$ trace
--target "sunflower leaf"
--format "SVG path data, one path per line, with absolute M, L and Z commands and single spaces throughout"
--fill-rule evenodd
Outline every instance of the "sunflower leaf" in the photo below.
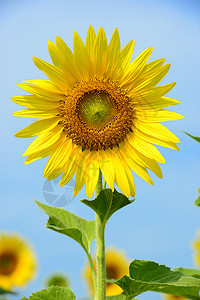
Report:
M 180 268 L 175 268 L 174 271 L 178 271 L 185 275 L 189 275 L 188 276 L 200 279 L 200 270 L 196 269 L 185 268 L 179 267 Z
M 200 137 L 196 136 L 194 136 L 184 131 L 183 131 L 186 135 L 187 133 L 187 135 L 195 140 L 200 143 Z
M 32 294 L 29 298 L 22 298 L 21 300 L 25 299 L 30 300 L 68 300 L 75 300 L 76 298 L 73 292 L 68 288 L 53 286 L 54 287 L 47 288 Z
M 81 202 L 88 206 L 96 212 L 99 216 L 103 224 L 106 224 L 110 217 L 117 211 L 127 205 L 132 203 L 135 200 L 129 200 L 127 197 L 120 193 L 115 190 L 114 191 L 113 193 L 111 189 L 103 189 L 99 194 L 96 199 L 92 200 L 86 200 L 88 199 L 81 200 Z
M 185 275 L 179 271 L 172 271 L 167 266 L 161 265 L 151 261 L 135 260 L 130 264 L 129 271 L 131 276 L 124 276 L 120 279 L 113 282 L 122 288 L 126 296 L 126 300 L 130 300 L 144 292 L 149 291 L 153 291 L 170 294 L 187 298 L 195 300 L 200 299 L 199 293 L 200 287 L 200 280 L 196 278 L 189 276 Z
M 66 210 L 55 207 L 48 206 L 41 203 L 37 201 L 35 201 L 39 208 L 45 212 L 49 217 L 46 227 L 60 233 L 64 234 L 73 239 L 80 244 L 87 253 L 91 252 L 90 251 L 90 247 L 91 243 L 95 238 L 95 221 L 88 221 L 79 217 L 72 213 Z

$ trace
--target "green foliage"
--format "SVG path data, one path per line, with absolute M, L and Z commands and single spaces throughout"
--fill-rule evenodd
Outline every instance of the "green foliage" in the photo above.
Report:
M 126 300 L 126 296 L 123 294 L 119 294 L 121 295 L 107 297 L 108 300 Z M 135 298 L 134 300 L 136 300 Z
M 126 296 L 126 300 L 132 300 L 136 296 L 144 292 L 149 291 L 154 291 L 158 292 L 171 294 L 184 297 L 195 300 L 200 299 L 199 293 L 200 287 L 200 280 L 191 276 L 186 276 L 178 271 L 172 271 L 167 267 L 163 265 L 160 265 L 154 262 L 148 261 L 138 260 L 134 260 L 130 265 L 129 270 L 130 276 L 124 276 L 120 279 L 113 282 L 120 286 L 123 290 Z
M 26 300 L 24 299 L 31 300 L 75 300 L 76 298 L 74 294 L 70 289 L 62 287 L 49 287 L 51 288 L 44 289 L 35 293 L 34 293 L 28 298 L 23 298 L 20 300 Z
M 116 191 L 112 192 L 111 189 L 103 189 L 99 194 L 96 199 L 92 200 L 87 200 L 85 199 L 81 201 L 83 203 L 88 206 L 96 212 L 99 216 L 101 220 L 102 224 L 106 224 L 110 217 L 117 211 L 127 205 L 131 204 L 134 200 L 130 200 L 122 194 Z
M 199 278 L 200 280 L 200 270 L 198 269 L 191 269 L 185 268 L 179 267 L 181 268 L 175 268 L 174 271 L 178 271 L 185 275 L 187 275 L 192 277 Z
M 198 190 L 199 195 L 197 199 L 196 199 L 194 203 L 195 205 L 200 207 L 200 187 Z
M 44 211 L 49 217 L 46 227 L 55 231 L 63 234 L 73 239 L 81 245 L 86 252 L 87 253 L 91 252 L 90 251 L 90 247 L 91 243 L 95 238 L 95 221 L 88 221 L 79 217 L 68 211 L 63 209 L 48 206 L 36 201 L 36 203 L 40 209 Z
M 200 137 L 194 136 L 184 131 L 183 132 L 198 142 L 200 142 Z
M 45 287 L 58 286 L 63 287 L 67 287 L 71 286 L 69 284 L 69 280 L 67 276 L 65 274 L 61 273 L 54 273 L 50 275 L 47 279 L 45 283 Z

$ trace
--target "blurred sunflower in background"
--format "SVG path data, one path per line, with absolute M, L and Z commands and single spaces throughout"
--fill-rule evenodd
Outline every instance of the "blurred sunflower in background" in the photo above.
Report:
M 125 253 L 114 248 L 108 248 L 106 252 L 106 275 L 107 279 L 118 279 L 122 277 L 124 275 L 128 275 L 129 273 L 129 266 L 130 262 L 129 261 L 126 257 Z M 83 272 L 83 276 L 86 281 L 88 285 L 89 289 L 91 295 L 94 295 L 94 290 L 92 276 L 91 270 L 89 264 L 88 264 L 84 270 Z M 115 284 L 107 282 L 106 285 L 106 296 L 113 296 L 121 294 L 123 291 L 120 287 Z M 95 269 L 96 269 L 96 261 L 94 258 L 93 261 Z
M 176 143 L 180 142 L 176 136 L 159 122 L 181 119 L 181 115 L 163 108 L 178 104 L 180 101 L 164 96 L 174 87 L 175 83 L 157 86 L 169 70 L 170 64 L 164 64 L 165 59 L 163 58 L 147 63 L 151 55 L 153 47 L 146 49 L 131 62 L 134 46 L 133 39 L 122 50 L 118 30 L 115 29 L 109 44 L 102 26 L 96 34 L 92 26 L 89 26 L 85 45 L 76 31 L 73 36 L 73 53 L 60 37 L 56 37 L 56 45 L 49 40 L 47 44 L 53 65 L 33 56 L 33 61 L 38 68 L 45 73 L 50 80 L 28 80 L 18 86 L 31 94 L 13 97 L 14 102 L 28 108 L 14 113 L 15 116 L 28 117 L 40 119 L 15 134 L 16 137 L 24 138 L 38 136 L 30 145 L 23 155 L 28 156 L 25 161 L 26 164 L 50 155 L 44 171 L 44 178 L 53 179 L 62 174 L 60 186 L 67 184 L 76 172 L 76 176 L 74 196 L 85 186 L 86 195 L 91 198 L 97 183 L 100 169 L 107 184 L 114 191 L 114 182 L 127 197 L 136 195 L 131 169 L 148 183 L 154 184 L 146 169 L 153 171 L 158 177 L 162 179 L 162 173 L 158 163 L 165 163 L 165 159 L 153 144 L 178 150 Z
M 0 233 L 0 287 L 7 290 L 10 290 L 15 287 L 22 288 L 32 279 L 33 279 L 36 273 L 37 264 L 36 261 L 36 255 L 32 249 L 32 247 L 25 239 L 21 237 L 17 234 Z
M 194 251 L 194 262 L 196 266 L 200 267 L 200 230 L 198 230 L 197 233 L 197 238 L 192 244 L 192 248 Z

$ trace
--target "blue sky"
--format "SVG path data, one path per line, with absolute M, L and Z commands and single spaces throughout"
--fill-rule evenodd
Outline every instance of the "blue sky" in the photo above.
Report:
M 32 61 L 32 56 L 36 56 L 50 62 L 46 44 L 49 39 L 54 42 L 57 35 L 61 36 L 72 48 L 72 34 L 75 29 L 84 40 L 87 29 L 91 23 L 96 30 L 103 25 L 109 40 L 115 27 L 119 29 L 122 46 L 135 38 L 134 58 L 147 47 L 154 46 L 151 60 L 163 57 L 172 64 L 170 71 L 162 83 L 177 82 L 170 95 L 183 102 L 173 109 L 186 117 L 182 120 L 167 122 L 166 126 L 174 132 L 181 140 L 179 152 L 158 147 L 168 163 L 162 166 L 163 180 L 157 179 L 153 174 L 154 186 L 150 186 L 135 174 L 136 196 L 135 203 L 113 216 L 107 225 L 106 243 L 125 250 L 129 258 L 153 260 L 171 267 L 193 267 L 193 260 L 190 245 L 200 224 L 200 210 L 193 205 L 200 184 L 199 179 L 200 162 L 199 155 L 199 144 L 183 134 L 182 129 L 200 137 L 199 119 L 200 107 L 200 60 L 199 55 L 200 39 L 200 1 L 159 1 L 155 0 L 129 1 L 88 1 L 67 1 L 61 0 L 51 1 L 10 1 L 0 0 L 1 45 L 0 49 L 1 59 L 1 116 L 0 120 L 1 144 L 0 150 L 1 166 L 0 230 L 17 231 L 29 238 L 36 248 L 40 265 L 39 274 L 36 280 L 30 284 L 24 292 L 26 296 L 42 288 L 43 280 L 53 271 L 65 271 L 71 276 L 72 289 L 79 298 L 86 296 L 86 289 L 81 278 L 81 270 L 84 266 L 86 258 L 81 248 L 68 238 L 60 235 L 45 228 L 46 216 L 36 206 L 32 198 L 47 204 L 43 194 L 45 181 L 42 176 L 46 160 L 41 160 L 29 165 L 24 165 L 22 154 L 30 143 L 30 139 L 16 139 L 14 133 L 31 123 L 31 119 L 13 117 L 12 113 L 20 108 L 9 99 L 22 93 L 16 84 L 23 80 L 45 78 L 44 74 L 35 67 Z M 86 197 L 83 190 L 66 208 L 87 219 L 94 218 L 93 212 L 78 201 Z M 156 300 L 161 299 L 159 294 L 147 293 L 138 298 L 142 300 Z

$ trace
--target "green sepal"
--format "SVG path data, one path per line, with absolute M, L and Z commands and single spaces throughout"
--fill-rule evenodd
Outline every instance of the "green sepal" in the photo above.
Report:
M 47 288 L 32 294 L 29 298 L 25 298 L 24 296 L 21 300 L 26 300 L 24 299 L 31 300 L 69 300 L 75 300 L 76 298 L 73 292 L 68 288 L 53 286 L 54 287 Z
M 200 299 L 199 293 L 200 287 L 200 280 L 196 278 L 190 276 L 186 276 L 178 271 L 172 271 L 167 267 L 156 263 L 151 261 L 135 260 L 130 265 L 129 269 L 130 277 L 125 275 L 121 279 L 117 280 L 113 280 L 113 282 L 122 288 L 126 296 L 126 300 L 132 300 L 136 296 L 148 291 L 153 291 L 162 293 L 173 294 L 173 295 L 195 300 Z
M 194 136 L 184 131 L 183 132 L 195 140 L 200 143 L 200 137 L 196 136 Z
M 45 205 L 37 201 L 35 201 L 39 208 L 45 212 L 49 217 L 46 227 L 55 231 L 63 234 L 73 239 L 80 244 L 87 253 L 91 252 L 90 251 L 90 247 L 91 243 L 95 238 L 95 221 L 88 221 L 79 217 L 72 213 L 66 210 L 58 208 Z
M 99 194 L 96 199 L 92 200 L 89 200 L 85 199 L 80 201 L 92 209 L 98 214 L 100 218 L 102 223 L 105 225 L 109 219 L 115 212 L 124 207 L 132 203 L 135 200 L 129 200 L 127 197 L 120 193 L 115 190 L 114 191 L 113 193 L 111 189 L 103 189 Z

